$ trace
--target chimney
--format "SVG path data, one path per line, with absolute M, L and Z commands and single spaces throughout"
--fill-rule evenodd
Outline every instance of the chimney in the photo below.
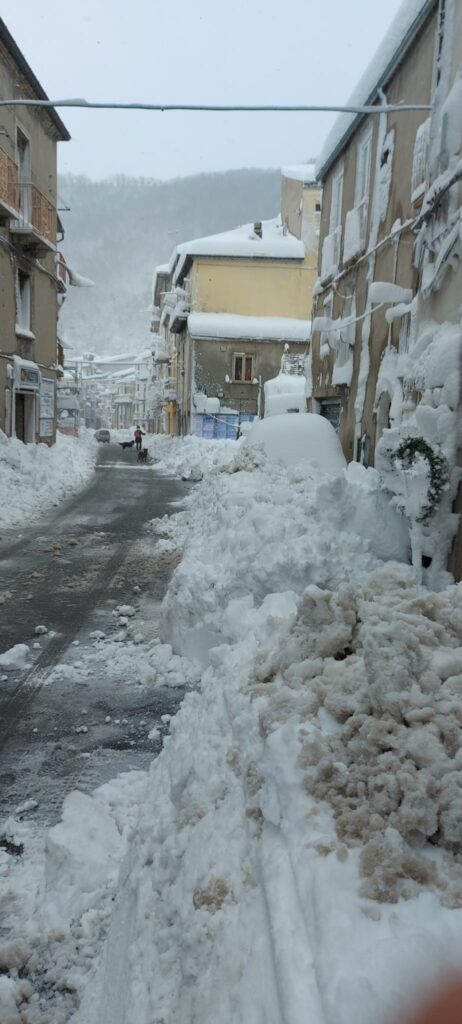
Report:
M 259 221 L 258 222 L 254 222 L 254 232 L 257 237 L 261 239 L 262 237 L 262 223 L 263 222 Z

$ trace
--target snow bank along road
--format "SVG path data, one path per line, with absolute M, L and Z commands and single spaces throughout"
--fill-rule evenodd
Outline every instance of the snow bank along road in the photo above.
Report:
M 28 708 L 43 710 L 35 722 L 23 709 L 17 725 L 27 736 L 17 775 L 29 768 L 28 785 L 0 829 L 0 1024 L 281 1024 L 394 1024 L 441 974 L 462 965 L 462 713 L 462 586 L 442 585 L 435 593 L 419 585 L 409 564 L 408 527 L 384 494 L 377 471 L 354 465 L 325 478 L 314 465 L 273 463 L 263 450 L 225 441 L 151 439 L 148 443 L 161 471 L 197 481 L 175 515 L 158 516 L 137 541 L 129 507 L 131 542 L 123 559 L 101 580 L 100 545 L 108 544 L 107 562 L 124 542 L 110 515 L 88 519 L 89 554 L 82 566 L 83 597 L 96 588 L 101 602 L 73 633 L 70 614 L 69 644 L 57 665 L 41 664 L 40 693 Z M 164 747 L 148 771 L 102 772 L 105 729 L 126 748 L 125 768 L 145 766 L 135 757 L 143 743 L 157 753 L 161 731 Z M 64 797 L 60 821 L 45 833 L 34 796 L 36 764 L 44 785 L 54 771 Z M 175 568 L 159 610 L 143 579 L 161 565 Z M 113 507 L 136 469 L 112 469 L 113 455 L 104 451 Z M 34 762 L 34 728 L 44 731 L 48 756 Z M 146 706 L 131 717 L 118 709 L 139 694 Z M 74 506 L 70 542 L 86 507 L 83 499 Z M 157 717 L 165 692 L 180 708 Z M 72 690 L 74 717 L 70 722 L 66 694 Z M 58 566 L 68 552 L 62 534 Z M 90 781 L 110 779 L 90 794 Z M 30 659 L 21 647 L 9 658 Z M 91 587 L 85 573 L 97 572 Z
M 184 495 L 186 485 L 158 475 L 150 468 L 136 466 L 134 454 L 111 445 L 100 450 L 96 472 L 87 487 L 34 527 L 4 538 L 0 550 L 0 653 L 18 645 L 16 671 L 0 666 L 0 808 L 4 812 L 32 798 L 40 804 L 35 815 L 51 822 L 59 812 L 64 794 L 76 785 L 89 788 L 126 767 L 147 766 L 156 747 L 147 737 L 148 729 L 138 724 L 172 711 L 178 704 L 180 690 L 156 691 L 155 697 L 147 696 L 143 686 L 115 685 L 111 665 L 116 666 L 129 637 L 152 637 L 155 631 L 155 604 L 162 598 L 169 576 L 169 558 L 154 558 L 142 540 L 144 523 L 167 512 L 171 501 Z M 95 630 L 111 635 L 124 617 L 113 614 L 115 608 L 129 604 L 134 612 L 123 626 L 112 658 L 100 658 L 97 649 L 103 641 L 92 636 Z M 82 667 L 91 651 L 91 669 Z M 48 632 L 36 635 L 36 627 L 44 625 Z

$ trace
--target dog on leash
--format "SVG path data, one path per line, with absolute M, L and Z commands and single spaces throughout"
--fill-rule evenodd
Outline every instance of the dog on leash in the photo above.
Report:
M 137 461 L 140 463 L 144 463 L 147 464 L 147 461 L 148 449 L 145 448 L 138 451 Z
M 119 444 L 124 451 L 127 448 L 132 448 L 134 444 L 134 440 L 129 441 L 119 442 Z

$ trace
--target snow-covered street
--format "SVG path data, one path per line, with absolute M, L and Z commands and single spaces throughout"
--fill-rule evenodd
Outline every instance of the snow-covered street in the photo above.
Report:
M 263 448 L 234 442 L 155 438 L 148 441 L 154 465 L 145 470 L 158 489 L 176 487 L 172 475 L 192 480 L 178 508 L 158 509 L 141 536 L 147 574 L 133 600 L 135 615 L 120 606 L 125 590 L 96 609 L 57 666 L 42 678 L 44 708 L 57 693 L 56 719 L 50 719 L 46 740 L 49 744 L 70 684 L 80 712 L 55 754 L 64 804 L 48 832 L 36 800 L 38 787 L 24 791 L 23 806 L 8 806 L 0 852 L 2 910 L 0 1018 L 9 1024 L 133 1024 L 248 1021 L 263 1024 L 341 1024 L 398 1021 L 425 987 L 462 962 L 461 765 L 462 592 L 459 584 L 432 592 L 416 585 L 405 519 L 389 505 L 376 471 L 353 465 L 330 477 L 304 461 L 287 466 L 269 459 Z M 96 763 L 104 759 L 105 730 L 115 731 L 110 693 L 120 702 L 139 691 L 152 709 L 161 693 L 171 693 L 171 710 L 150 717 L 139 709 L 116 727 L 134 748 L 91 795 Z M 149 595 L 148 578 L 157 562 L 176 566 L 165 594 Z M 83 785 L 66 765 L 89 762 Z M 100 689 L 98 717 L 88 701 Z M 25 728 L 36 729 L 28 713 Z

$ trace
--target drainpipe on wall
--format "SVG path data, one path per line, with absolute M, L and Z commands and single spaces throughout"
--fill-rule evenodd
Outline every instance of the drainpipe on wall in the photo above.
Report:
M 9 435 L 11 438 L 15 437 L 15 380 L 14 367 L 9 363 L 6 370 L 7 377 L 10 383 L 9 393 L 10 395 L 9 424 L 9 428 L 10 430 Z
M 195 370 L 195 340 L 196 339 L 192 338 L 191 353 L 191 367 L 190 390 L 190 415 L 189 434 L 192 435 L 193 433 L 193 400 L 194 392 Z

